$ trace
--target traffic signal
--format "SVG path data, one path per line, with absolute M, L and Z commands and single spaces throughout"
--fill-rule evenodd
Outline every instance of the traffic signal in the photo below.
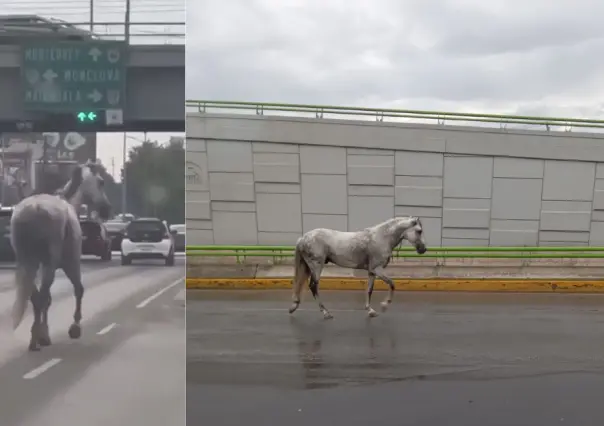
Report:
M 96 122 L 98 118 L 98 116 L 96 112 L 80 112 L 76 115 L 79 122 Z

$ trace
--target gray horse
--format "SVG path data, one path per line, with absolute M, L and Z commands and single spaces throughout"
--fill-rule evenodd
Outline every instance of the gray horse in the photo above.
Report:
M 54 280 L 56 269 L 61 268 L 73 285 L 76 304 L 74 315 L 74 322 L 69 329 L 69 336 L 74 339 L 81 337 L 81 307 L 84 290 L 82 283 L 80 262 L 81 254 L 82 233 L 77 212 L 81 204 L 85 203 L 98 212 L 99 217 L 106 220 L 109 216 L 111 207 L 104 191 L 104 182 L 99 173 L 99 165 L 92 163 L 88 163 L 75 168 L 69 181 L 58 195 L 46 194 L 37 194 L 27 197 L 14 207 L 11 222 L 11 242 L 16 255 L 16 279 L 17 293 L 13 311 L 13 323 L 15 330 L 23 319 L 28 299 L 31 301 L 34 315 L 29 350 L 34 351 L 51 344 L 48 325 L 48 311 L 51 304 L 51 296 L 50 289 Z M 35 283 L 38 269 L 41 269 L 41 282 L 39 290 Z
M 295 250 L 295 274 L 293 282 L 293 303 L 288 312 L 292 313 L 299 307 L 301 290 L 306 281 L 310 278 L 309 287 L 325 318 L 329 319 L 333 317 L 320 300 L 318 292 L 319 281 L 324 265 L 330 262 L 342 267 L 367 270 L 369 274 L 365 307 L 370 318 L 379 315 L 370 305 L 373 291 L 375 278 L 378 277 L 388 284 L 389 288 L 388 296 L 381 305 L 384 312 L 392 301 L 395 287 L 393 281 L 385 273 L 385 269 L 390 261 L 393 249 L 407 239 L 415 248 L 418 254 L 424 254 L 427 249 L 425 245 L 421 220 L 417 217 L 395 217 L 384 222 L 357 232 L 344 232 L 322 228 L 311 230 L 298 239 Z

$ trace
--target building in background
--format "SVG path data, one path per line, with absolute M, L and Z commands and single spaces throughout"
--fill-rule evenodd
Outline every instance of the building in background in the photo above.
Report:
M 96 133 L 85 133 L 70 132 L 66 133 L 4 133 L 0 138 L 0 195 L 0 204 L 5 205 L 14 205 L 19 199 L 20 190 L 19 185 L 25 186 L 26 192 L 39 191 L 47 192 L 55 190 L 66 183 L 75 165 L 96 160 Z

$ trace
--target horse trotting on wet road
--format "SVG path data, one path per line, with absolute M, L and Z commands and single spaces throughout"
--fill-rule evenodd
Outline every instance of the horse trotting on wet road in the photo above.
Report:
M 56 269 L 61 268 L 73 285 L 76 304 L 74 315 L 74 322 L 69 329 L 69 336 L 74 339 L 81 337 L 81 307 L 84 290 L 81 273 L 81 253 L 82 233 L 77 212 L 83 203 L 89 205 L 103 221 L 109 218 L 111 206 L 104 191 L 104 182 L 99 173 L 99 165 L 91 162 L 75 167 L 70 180 L 57 195 L 45 194 L 35 194 L 24 199 L 14 207 L 10 225 L 11 233 L 11 241 L 16 257 L 16 299 L 13 308 L 13 323 L 15 330 L 23 319 L 28 299 L 31 301 L 34 315 L 29 350 L 34 351 L 51 344 L 48 325 L 48 312 L 51 302 L 50 289 L 54 281 Z M 39 290 L 36 283 L 37 270 L 41 268 L 41 282 Z
M 407 239 L 415 248 L 418 254 L 424 254 L 427 250 L 424 239 L 421 220 L 417 217 L 395 217 L 384 222 L 357 232 L 345 232 L 322 228 L 311 230 L 298 239 L 295 250 L 295 271 L 293 283 L 293 303 L 288 312 L 293 313 L 298 307 L 300 303 L 300 294 L 303 286 L 310 277 L 309 287 L 325 318 L 334 318 L 321 301 L 318 293 L 319 281 L 324 265 L 330 262 L 342 267 L 367 270 L 369 274 L 365 307 L 370 318 L 377 316 L 377 312 L 370 306 L 375 278 L 378 277 L 388 284 L 389 288 L 388 296 L 381 305 L 384 312 L 392 301 L 395 287 L 392 279 L 387 276 L 384 270 L 390 261 L 393 249 Z

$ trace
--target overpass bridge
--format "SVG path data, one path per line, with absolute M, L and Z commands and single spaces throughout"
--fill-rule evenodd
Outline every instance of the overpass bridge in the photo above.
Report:
M 33 42 L 26 45 L 0 45 L 0 132 L 30 132 L 69 131 L 92 132 L 137 131 L 185 131 L 185 45 L 128 45 L 122 42 L 96 40 L 71 42 Z

